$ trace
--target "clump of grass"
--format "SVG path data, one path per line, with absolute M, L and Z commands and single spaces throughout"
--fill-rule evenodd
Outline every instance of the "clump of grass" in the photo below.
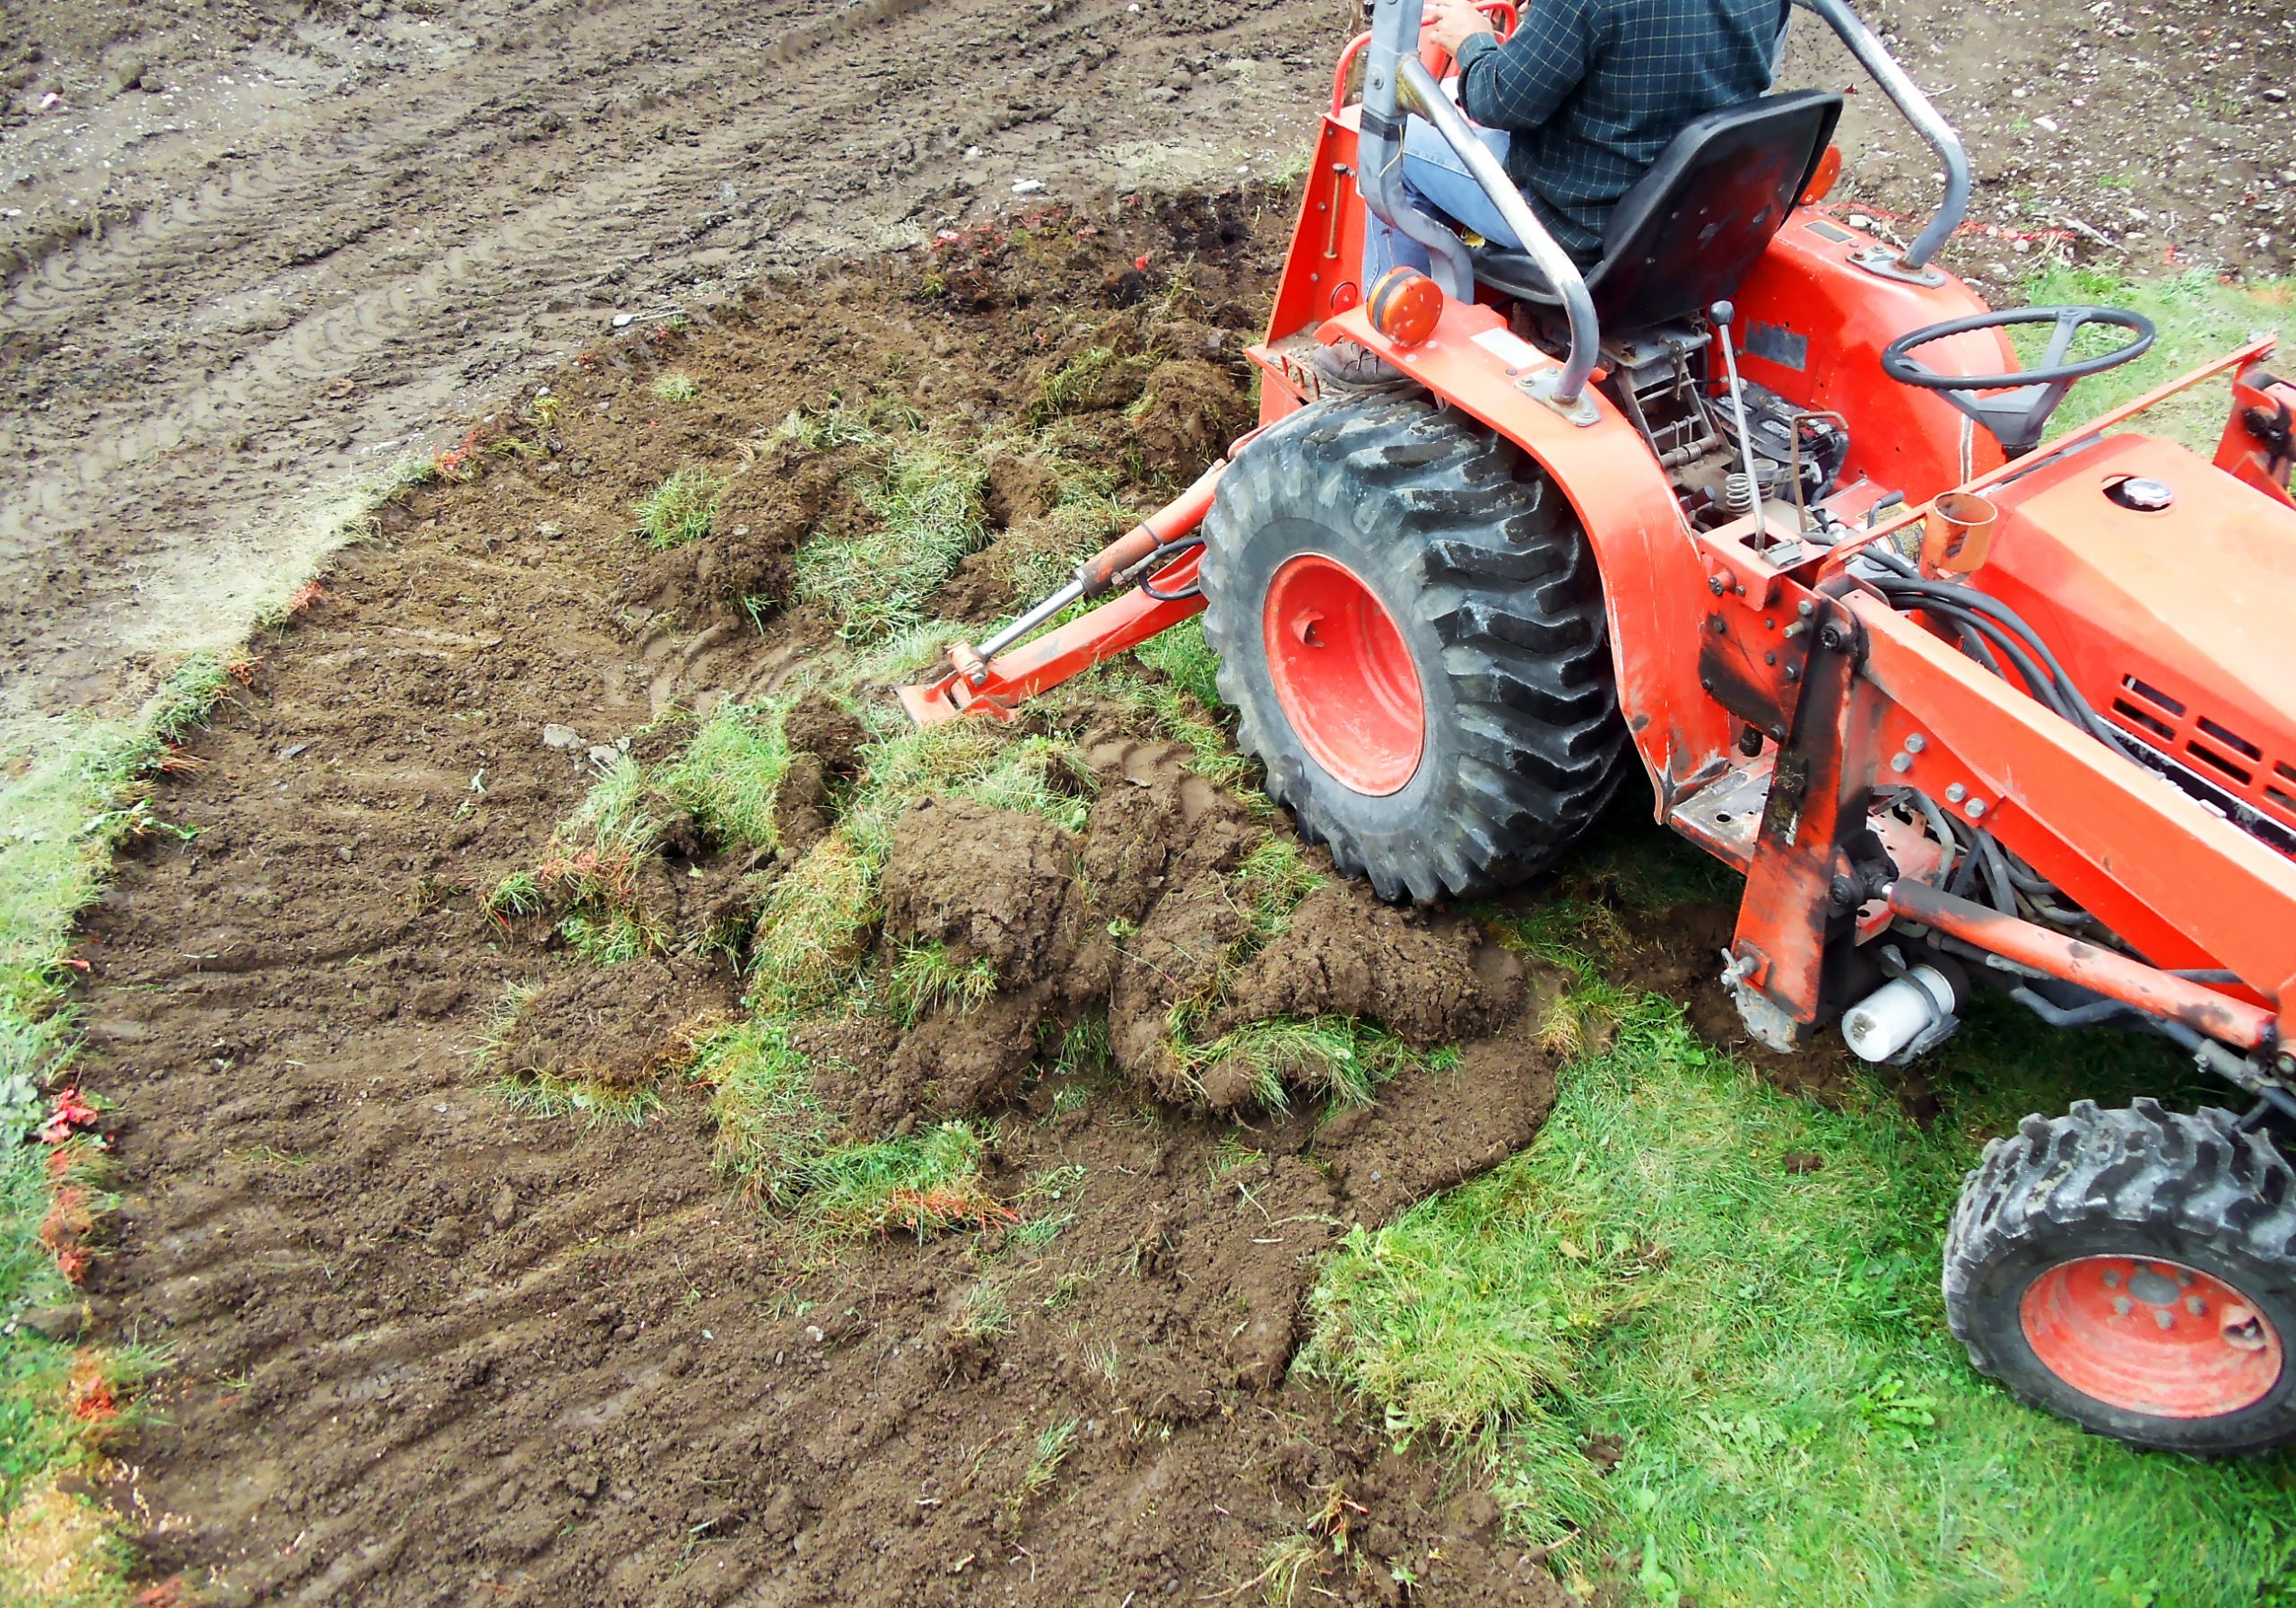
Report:
M 831 1001 L 858 972 L 876 917 L 875 864 L 839 830 L 815 845 L 769 890 L 752 943 L 752 1007 L 774 1014 L 815 1008 Z
M 681 371 L 674 371 L 661 375 L 652 386 L 652 394 L 657 400 L 674 404 L 686 404 L 695 400 L 700 395 L 700 387 L 692 377 Z
M 1004 1279 L 993 1277 L 983 1279 L 967 1289 L 961 1299 L 959 1315 L 952 1326 L 952 1338 L 977 1345 L 991 1342 L 1010 1333 L 1013 1326 Z
M 796 409 L 786 415 L 773 433 L 776 439 L 796 442 L 813 452 L 851 447 L 870 447 L 885 445 L 886 438 L 864 410 L 846 407 L 840 404 L 823 409 Z
M 752 708 L 728 703 L 715 711 L 680 756 L 659 772 L 655 784 L 667 799 L 691 813 L 706 832 L 718 843 L 757 847 L 778 847 L 774 806 L 791 757 L 782 726 L 782 709 L 777 707 Z
M 1123 353 L 1112 346 L 1095 345 L 1088 348 L 1048 374 L 1039 382 L 1037 394 L 1025 409 L 1024 417 L 1030 425 L 1039 428 L 1066 414 L 1118 405 L 1134 398 L 1143 379 L 1161 360 L 1160 352 Z
M 540 984 L 515 983 L 508 985 L 483 1023 L 480 1043 L 473 1052 L 474 1069 L 483 1075 L 501 1073 L 508 1069 L 515 1037 L 529 1004 L 544 992 Z
M 704 469 L 683 467 L 674 472 L 633 508 L 641 534 L 648 545 L 659 551 L 685 545 L 710 535 L 726 486 L 722 478 Z
M 1287 1110 L 1292 1091 L 1302 1091 L 1355 1105 L 1371 1104 L 1378 1087 L 1408 1068 L 1431 1061 L 1385 1030 L 1347 1017 L 1326 1016 L 1309 1019 L 1278 1018 L 1248 1022 L 1205 1043 L 1179 1039 L 1175 1047 L 1184 1066 L 1197 1079 L 1214 1065 L 1245 1080 L 1258 1104 L 1271 1110 Z
M 805 1057 L 792 1046 L 792 1021 L 784 1018 L 741 1021 L 704 1037 L 697 1045 L 690 1075 L 708 1088 L 718 1126 L 718 1164 L 774 1206 L 794 1208 L 809 1186 L 806 1165 L 830 1143 L 831 1122 L 813 1094 Z
M 544 1072 L 530 1072 L 501 1078 L 491 1085 L 491 1092 L 512 1110 L 536 1117 L 553 1118 L 580 1117 L 598 1121 L 642 1122 L 648 1114 L 663 1108 L 660 1094 L 651 1086 L 622 1087 Z
M 648 919 L 642 911 L 628 908 L 613 908 L 598 911 L 578 909 L 568 913 L 559 924 L 558 933 L 573 952 L 592 964 L 611 967 L 628 963 L 646 954 L 661 952 L 668 947 L 668 935 Z
M 798 600 L 822 604 L 837 618 L 839 638 L 852 643 L 879 643 L 924 621 L 926 602 L 964 557 L 987 543 L 988 533 L 980 499 L 985 474 L 977 461 L 932 442 L 921 442 L 898 450 L 882 475 L 865 480 L 857 488 L 857 497 L 876 520 L 875 528 L 852 535 L 818 535 L 800 549 L 795 560 Z
M 1037 1436 L 1029 1462 L 1007 1500 L 1006 1514 L 1014 1522 L 1053 1484 L 1070 1451 L 1079 1421 L 1072 1417 L 1050 1423 Z
M 886 978 L 888 1003 L 905 1029 L 945 1008 L 962 1013 L 976 1010 L 994 995 L 998 983 L 994 966 L 983 957 L 962 963 L 949 953 L 944 944 L 936 941 L 923 944 L 900 946 L 896 961 Z
M 1231 879 L 1249 917 L 1250 929 L 1239 949 L 1240 956 L 1247 957 L 1285 931 L 1292 915 L 1308 896 L 1328 884 L 1330 879 L 1309 865 L 1298 839 L 1279 831 L 1248 853 L 1238 865 Z
M 966 1123 L 950 1121 L 902 1137 L 831 1148 L 813 1160 L 805 1169 L 805 1214 L 833 1231 L 846 1233 L 909 1232 L 920 1239 L 950 1229 L 1016 1221 L 1018 1216 L 992 1195 L 979 1171 L 983 1151 L 981 1137 Z

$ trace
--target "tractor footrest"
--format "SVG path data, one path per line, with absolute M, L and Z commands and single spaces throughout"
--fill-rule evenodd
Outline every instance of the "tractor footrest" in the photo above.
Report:
M 1744 872 L 1751 862 L 1771 780 L 1774 757 L 1768 753 L 1732 769 L 1674 806 L 1667 816 L 1670 825 L 1713 855 Z

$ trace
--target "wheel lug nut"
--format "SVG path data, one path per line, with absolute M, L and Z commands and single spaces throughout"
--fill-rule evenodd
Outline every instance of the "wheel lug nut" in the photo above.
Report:
M 2181 1288 L 2188 1288 L 2193 1282 L 2193 1276 L 2188 1270 L 2178 1269 L 2174 1275 L 2175 1282 Z
M 2124 1296 L 2116 1299 L 2112 1304 L 2116 1316 L 2128 1316 L 2134 1308 L 2129 1299 Z
M 2205 1304 L 2202 1298 L 2197 1296 L 2188 1296 L 2184 1303 L 2187 1310 L 2193 1316 L 2202 1316 L 2205 1310 Z
M 2109 1287 L 2118 1287 L 2120 1282 L 2120 1275 L 2117 1269 L 2106 1269 L 2101 1275 L 2103 1283 Z
M 2172 1327 L 2175 1320 L 2172 1311 L 2166 1308 L 2155 1308 L 2154 1317 L 2158 1327 L 2165 1331 Z

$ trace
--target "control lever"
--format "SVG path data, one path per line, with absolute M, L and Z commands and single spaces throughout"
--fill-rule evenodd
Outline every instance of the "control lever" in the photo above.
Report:
M 1708 313 L 1721 346 L 1726 369 L 1728 388 L 1746 483 L 1748 507 L 1757 518 L 1759 531 L 1761 516 L 1762 498 L 1744 402 L 1743 388 L 1735 361 L 1730 326 L 1735 312 L 1733 303 L 1726 300 L 1712 304 Z M 1755 546 L 1761 546 L 1758 534 Z

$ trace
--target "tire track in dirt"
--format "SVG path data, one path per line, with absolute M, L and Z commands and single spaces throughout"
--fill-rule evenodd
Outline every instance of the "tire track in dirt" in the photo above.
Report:
M 90 926 L 91 1078 L 123 1100 L 117 1149 L 130 1180 L 118 1252 L 92 1274 L 100 1334 L 145 1333 L 176 1348 L 135 1459 L 153 1574 L 221 1575 L 222 1600 L 275 1604 L 1099 1603 L 1227 1592 L 1342 1490 L 1379 1525 L 1353 1543 L 1412 1563 L 1430 1603 L 1555 1602 L 1553 1582 L 1497 1534 L 1495 1508 L 1337 1419 L 1331 1400 L 1281 1386 L 1314 1255 L 1354 1217 L 1373 1218 L 1534 1132 L 1553 1091 L 1541 1050 L 1494 1036 L 1417 1099 L 1398 1081 L 1380 1108 L 1319 1137 L 1308 1113 L 1247 1131 L 1157 1105 L 1116 1083 L 1013 1094 L 987 1160 L 1000 1198 L 1065 1176 L 1057 1236 L 1003 1246 L 967 1235 L 812 1246 L 780 1230 L 712 1169 L 715 1125 L 687 1090 L 644 1125 L 520 1118 L 470 1056 L 506 984 L 572 988 L 607 1056 L 697 1012 L 733 1009 L 736 982 L 709 960 L 583 968 L 494 927 L 469 891 L 419 901 L 424 886 L 481 890 L 541 855 L 594 776 L 536 736 L 552 720 L 609 742 L 653 720 L 657 699 L 781 685 L 831 630 L 804 613 L 725 631 L 691 589 L 631 615 L 631 539 L 596 517 L 689 453 L 730 459 L 809 395 L 828 361 L 910 373 L 1029 343 L 1015 294 L 1089 295 L 1150 236 L 1234 239 L 1241 208 L 1013 256 L 992 315 L 912 303 L 908 273 L 876 271 L 720 316 L 714 334 L 568 378 L 548 473 L 520 459 L 394 511 L 385 540 L 346 551 L 326 592 L 195 746 L 205 765 L 170 779 L 162 810 L 202 832 L 135 855 Z M 1166 738 L 1115 727 L 1083 756 L 1120 795 L 1109 830 L 1158 797 L 1207 832 L 1239 809 Z M 739 397 L 653 431 L 630 412 L 668 361 L 692 364 L 706 396 Z M 1248 239 L 1196 265 L 1197 291 L 1235 326 L 1265 266 Z M 999 369 L 933 402 L 1014 419 L 1038 377 Z M 986 1347 L 963 1325 L 979 1290 L 1011 1286 L 1011 1328 Z M 1041 1434 L 1067 1425 L 1058 1481 L 1031 1497 L 1025 1474 Z M 1381 1569 L 1351 1571 L 1317 1561 L 1358 1603 L 1393 1602 Z M 837 1091 L 825 1058 L 821 1098 L 860 1106 L 884 1091 Z
M 290 578 L 326 535 L 321 510 L 478 392 L 497 395 L 602 333 L 604 309 L 708 303 L 717 286 L 765 265 L 917 235 L 936 213 L 972 213 L 1017 168 L 1070 195 L 1135 180 L 1135 157 L 1097 143 L 1167 119 L 1141 96 L 1182 51 L 1298 51 L 1337 33 L 1344 7 L 1300 0 L 1237 17 L 1169 3 L 1135 14 L 1117 0 L 1074 0 L 1015 13 L 991 0 L 753 8 L 668 0 L 528 7 L 486 0 L 457 22 L 483 42 L 412 77 L 371 77 L 207 149 L 223 167 L 123 223 L 74 240 L 15 274 L 0 311 L 9 416 L 0 419 L 0 628 L 9 665 L 0 727 L 44 709 L 135 697 L 170 650 L 229 639 L 274 573 Z M 1272 109 L 1225 87 L 1205 93 L 1199 136 L 1282 159 L 1313 117 L 1316 58 L 1300 54 Z

